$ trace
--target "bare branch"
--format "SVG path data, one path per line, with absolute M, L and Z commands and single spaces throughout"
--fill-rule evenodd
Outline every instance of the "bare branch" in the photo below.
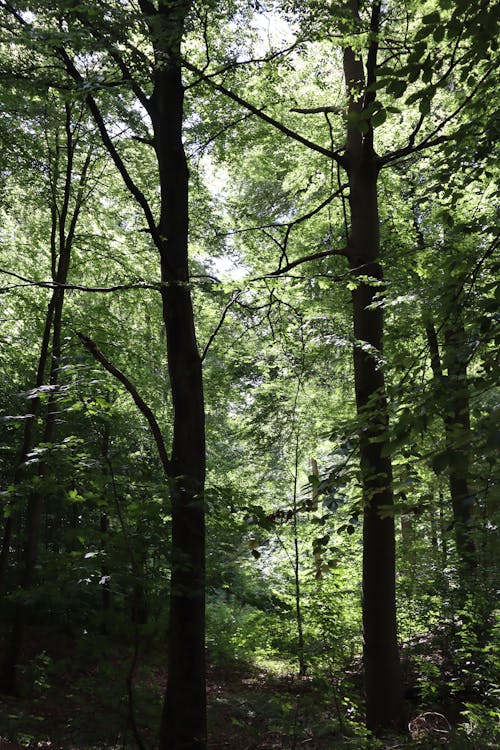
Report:
M 305 108 L 294 107 L 289 111 L 303 114 L 331 113 L 338 114 L 342 114 L 346 111 L 344 109 L 335 105 L 330 106 L 321 106 Z
M 26 286 L 43 288 L 48 289 L 62 289 L 72 291 L 78 291 L 92 293 L 108 293 L 127 290 L 140 289 L 149 289 L 158 291 L 165 285 L 160 283 L 153 284 L 145 282 L 140 282 L 125 284 L 118 284 L 106 287 L 92 287 L 76 284 L 59 283 L 54 281 L 35 280 L 14 272 L 0 267 L 0 274 L 10 276 L 19 280 Z
M 156 443 L 161 462 L 165 473 L 168 478 L 172 473 L 172 468 L 161 430 L 154 414 L 151 409 L 140 396 L 136 388 L 126 375 L 108 360 L 98 347 L 94 341 L 80 332 L 76 333 L 85 347 L 96 360 L 114 377 L 121 382 L 132 397 L 139 410 L 147 420 Z
M 289 222 L 286 226 L 289 228 L 291 228 L 311 218 L 322 210 L 327 206 L 337 197 L 343 194 L 344 190 L 346 190 L 349 186 L 347 183 L 346 184 L 340 185 L 338 189 L 332 193 L 323 201 L 318 205 L 312 209 L 307 213 Z
M 240 68 L 249 65 L 266 64 L 293 51 L 301 42 L 298 38 L 292 45 L 281 50 L 277 50 L 266 56 L 259 58 L 248 58 L 244 60 L 233 59 L 225 65 L 210 73 L 205 72 L 210 62 L 209 58 L 206 66 L 202 70 L 198 71 L 200 78 L 186 86 L 187 91 L 200 83 L 222 75 L 237 68 Z M 207 53 L 208 48 L 206 44 Z
M 108 51 L 111 56 L 118 66 L 125 81 L 129 83 L 133 92 L 146 111 L 150 114 L 151 108 L 151 103 L 149 98 L 134 78 L 128 66 L 116 48 L 108 45 Z
M 126 166 L 118 152 L 108 132 L 103 116 L 97 103 L 93 96 L 89 93 L 85 98 L 88 106 L 96 123 L 98 129 L 103 143 L 111 157 L 121 176 L 128 190 L 135 199 L 142 209 L 146 219 L 147 224 L 153 238 L 157 238 L 157 228 L 148 200 L 133 180 Z M 74 62 L 65 49 L 60 47 L 55 50 L 64 63 L 69 74 L 75 82 L 82 86 L 85 82 L 82 76 L 76 67 Z
M 193 153 L 198 153 L 202 151 L 206 148 L 213 142 L 217 140 L 220 136 L 240 123 L 243 122 L 253 116 L 253 112 L 247 112 L 247 113 L 228 123 L 220 129 L 213 135 L 196 148 Z

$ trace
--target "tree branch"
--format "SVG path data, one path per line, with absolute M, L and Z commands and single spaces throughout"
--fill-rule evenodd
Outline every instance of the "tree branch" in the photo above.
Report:
M 172 475 L 172 468 L 161 430 L 154 414 L 150 408 L 141 397 L 133 384 L 124 373 L 111 363 L 101 351 L 93 340 L 80 332 L 76 332 L 84 346 L 97 361 L 114 377 L 121 382 L 132 397 L 139 410 L 147 420 L 156 443 L 161 462 L 165 473 L 168 478 Z
M 293 130 L 244 99 L 221 84 L 217 83 L 188 61 L 184 60 L 183 65 L 189 70 L 199 76 L 202 80 L 221 93 L 278 130 L 288 137 L 329 158 L 340 164 L 342 167 L 346 168 L 346 160 L 337 152 L 326 148 L 312 141 Z
M 108 51 L 111 56 L 118 66 L 125 81 L 129 83 L 134 93 L 139 101 L 147 112 L 151 113 L 151 103 L 149 98 L 133 77 L 131 72 L 128 66 L 117 50 L 113 47 L 109 46 Z
M 291 262 L 280 268 L 270 273 L 266 274 L 265 278 L 279 276 L 286 273 L 299 265 L 335 255 L 339 256 L 348 257 L 346 248 L 336 248 L 315 253 L 308 255 Z
M 121 176 L 127 188 L 142 209 L 145 216 L 148 227 L 153 239 L 157 240 L 157 228 L 148 200 L 132 179 L 129 172 L 110 137 L 104 119 L 97 103 L 93 96 L 89 93 L 84 97 L 95 121 L 103 143 L 111 157 Z M 55 51 L 62 60 L 69 74 L 74 81 L 83 87 L 85 81 L 76 67 L 73 61 L 65 49 L 58 47 Z
M 49 281 L 37 280 L 31 279 L 15 272 L 0 267 L 0 274 L 10 276 L 17 279 L 22 282 L 24 286 L 44 288 L 45 289 L 62 289 L 70 291 L 79 291 L 89 293 L 108 293 L 138 289 L 149 289 L 159 291 L 165 284 L 158 283 L 154 284 L 145 282 L 141 282 L 125 284 L 118 284 L 106 287 L 92 287 L 76 284 L 59 283 L 53 280 Z M 15 285 L 6 289 L 0 289 L 0 291 L 7 291 L 11 288 L 16 288 L 20 285 Z
M 226 305 L 222 313 L 219 321 L 217 325 L 212 333 L 209 338 L 201 356 L 201 362 L 203 363 L 204 359 L 205 359 L 209 349 L 223 325 L 227 314 L 230 309 L 237 301 L 243 292 L 238 289 L 231 299 Z
M 284 49 L 276 51 L 262 58 L 248 58 L 244 60 L 233 59 L 225 65 L 209 74 L 205 72 L 210 62 L 209 56 L 207 64 L 200 72 L 200 78 L 186 86 L 186 90 L 193 88 L 201 82 L 204 82 L 213 78 L 224 74 L 237 68 L 243 67 L 247 65 L 265 64 L 271 62 L 277 58 L 285 55 L 292 51 L 301 43 L 298 38 L 292 45 Z
M 307 107 L 303 108 L 297 107 L 291 108 L 289 111 L 302 114 L 332 113 L 337 114 L 344 114 L 344 109 L 340 107 L 335 105 L 327 106 Z
M 436 135 L 468 105 L 472 100 L 481 86 L 494 69 L 491 65 L 479 80 L 470 93 L 458 107 L 438 124 L 420 143 L 415 146 L 411 143 L 404 147 L 395 151 L 387 153 L 379 159 L 379 164 L 381 168 L 399 159 L 420 151 L 450 140 L 454 138 L 453 134 L 438 136 Z M 417 133 L 414 131 L 413 137 Z M 421 122 L 422 118 L 418 121 Z

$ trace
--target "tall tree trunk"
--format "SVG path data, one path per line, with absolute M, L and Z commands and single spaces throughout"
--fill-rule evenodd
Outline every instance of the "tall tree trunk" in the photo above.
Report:
M 354 367 L 356 400 L 359 423 L 360 463 L 364 511 L 363 534 L 363 618 L 366 719 L 368 728 L 377 731 L 401 724 L 404 719 L 402 680 L 397 639 L 395 584 L 395 538 L 391 459 L 388 450 L 388 416 L 384 375 L 381 363 L 383 339 L 383 314 L 380 307 L 371 308 L 375 294 L 380 292 L 383 273 L 380 261 L 379 217 L 377 191 L 378 166 L 373 144 L 373 132 L 370 125 L 366 133 L 362 133 L 359 116 L 374 94 L 362 93 L 375 79 L 380 3 L 375 0 L 372 5 L 372 39 L 367 60 L 367 79 L 365 84 L 363 63 L 351 47 L 344 51 L 344 71 L 349 100 L 349 119 L 346 156 L 350 191 L 350 231 L 348 243 L 349 262 L 353 275 L 359 279 L 352 295 L 354 332 Z M 358 1 L 351 0 L 349 4 L 354 16 L 358 20 Z
M 470 415 L 466 357 L 464 352 L 465 332 L 462 319 L 457 317 L 453 325 L 446 328 L 444 339 L 444 359 L 447 369 L 447 378 L 445 379 L 436 330 L 432 322 L 428 321 L 426 325 L 426 333 L 430 352 L 433 375 L 440 390 L 438 394 L 444 406 L 444 422 L 446 449 L 449 461 L 449 483 L 455 541 L 461 572 L 462 583 L 466 584 L 475 568 L 477 559 L 475 545 L 471 530 L 471 525 L 474 513 L 474 504 L 469 485 L 470 457 Z
M 160 217 L 157 223 L 147 199 L 135 183 L 110 136 L 105 119 L 93 95 L 88 93 L 86 100 L 97 126 L 103 142 L 130 192 L 143 212 L 152 238 L 159 252 L 162 285 L 161 294 L 163 318 L 166 335 L 168 367 L 173 410 L 172 451 L 169 459 L 161 430 L 156 419 L 128 378 L 109 362 L 89 338 L 80 336 L 90 352 L 116 377 L 125 385 L 148 420 L 157 444 L 169 486 L 172 517 L 172 538 L 167 680 L 160 730 L 160 750 L 204 750 L 207 740 L 206 717 L 205 631 L 205 518 L 204 495 L 205 467 L 205 427 L 202 367 L 195 334 L 194 314 L 189 284 L 188 251 L 188 167 L 182 139 L 184 92 L 180 52 L 185 20 L 191 6 L 191 0 L 139 0 L 154 51 L 153 91 L 151 98 L 131 79 L 131 87 L 151 119 L 160 183 Z M 59 48 L 58 53 L 71 77 L 80 84 L 85 82 L 75 62 L 64 48 Z M 80 18 L 97 37 L 101 34 L 84 13 Z M 115 50 L 112 56 L 116 60 L 119 53 Z M 126 66 L 122 59 L 118 66 Z
M 307 666 L 305 661 L 302 607 L 300 576 L 300 556 L 298 526 L 298 478 L 299 456 L 299 434 L 297 430 L 295 442 L 294 478 L 293 487 L 293 528 L 294 556 L 293 561 L 295 592 L 295 604 L 297 631 L 298 658 L 299 664 L 299 676 L 304 676 L 307 670 Z
M 161 265 L 163 319 L 166 333 L 169 375 L 174 415 L 173 436 L 169 478 L 172 513 L 172 543 L 167 683 L 160 732 L 160 750 L 204 750 L 207 741 L 205 651 L 205 518 L 204 509 L 205 449 L 204 407 L 201 360 L 196 341 L 193 309 L 189 285 L 188 251 L 188 168 L 182 140 L 184 91 L 180 61 L 180 48 L 185 17 L 191 2 L 168 3 L 160 1 L 158 27 L 161 33 L 157 36 L 155 82 L 152 100 L 152 117 L 160 178 L 161 209 L 157 241 Z
M 106 562 L 109 532 L 109 517 L 106 500 L 107 500 L 107 493 L 106 484 L 109 477 L 109 464 L 110 460 L 109 453 L 110 432 L 109 425 L 106 421 L 103 428 L 101 454 L 102 460 L 102 471 L 104 482 L 103 498 L 106 504 L 105 504 L 100 516 L 100 536 L 101 550 L 103 554 L 103 563 L 101 569 L 101 619 L 100 630 L 101 634 L 106 635 L 108 630 L 111 606 L 111 589 L 109 579 L 109 568 Z

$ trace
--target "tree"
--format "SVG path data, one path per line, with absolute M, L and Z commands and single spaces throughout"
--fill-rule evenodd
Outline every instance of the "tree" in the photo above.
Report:
M 92 438 L 65 467 L 65 513 L 83 502 L 81 514 L 71 514 L 74 549 L 91 539 L 90 563 L 72 561 L 68 581 L 82 565 L 93 565 L 94 581 L 123 568 L 117 592 L 142 586 L 143 567 L 150 563 L 170 585 L 168 680 L 161 725 L 161 748 L 206 747 L 204 627 L 205 567 L 205 504 L 210 508 L 210 647 L 217 649 L 217 613 L 254 602 L 262 615 L 276 605 L 287 654 L 314 669 L 321 640 L 337 655 L 345 643 L 343 602 L 359 580 L 343 560 L 342 595 L 333 596 L 340 555 L 327 558 L 344 532 L 352 539 L 349 561 L 357 556 L 359 515 L 364 515 L 363 602 L 367 725 L 380 735 L 404 720 L 396 622 L 395 577 L 395 514 L 432 506 L 416 486 L 420 476 L 431 493 L 444 489 L 433 469 L 450 456 L 436 455 L 434 439 L 474 463 L 467 439 L 477 440 L 476 456 L 488 442 L 490 426 L 474 405 L 476 369 L 491 367 L 492 334 L 473 362 L 455 358 L 477 325 L 491 325 L 491 291 L 486 283 L 475 299 L 473 320 L 431 300 L 434 287 L 448 300 L 456 295 L 447 276 L 445 229 L 439 210 L 424 209 L 422 195 L 436 192 L 435 182 L 445 184 L 455 214 L 453 172 L 477 174 L 493 137 L 486 124 L 495 74 L 493 41 L 481 29 L 492 18 L 486 4 L 430 0 L 423 11 L 416 3 L 346 2 L 273 5 L 273 19 L 280 12 L 287 41 L 278 49 L 262 29 L 262 5 L 143 1 L 104 3 L 43 3 L 35 10 L 2 2 L 2 31 L 9 54 L 2 59 L 2 73 L 22 87 L 25 77 L 59 91 L 72 106 L 88 108 L 109 166 L 121 176 L 122 192 L 115 185 L 95 206 L 89 221 L 103 237 L 87 240 L 90 262 L 78 261 L 79 284 L 71 283 L 75 267 L 60 288 L 87 302 L 72 314 L 73 348 L 63 371 L 71 383 L 63 429 L 78 441 L 90 430 Z M 470 427 L 462 418 L 465 404 L 439 397 L 427 362 L 422 310 L 432 308 L 436 325 L 460 322 L 464 335 L 448 335 L 449 367 L 441 366 L 456 384 L 466 382 Z M 321 472 L 312 495 L 302 487 L 302 456 L 318 456 Z M 205 415 L 201 368 L 208 383 L 209 491 L 205 496 Z M 400 568 L 424 564 L 413 552 L 425 550 L 435 529 L 423 518 L 424 537 Z M 471 296 L 476 295 L 475 277 L 483 273 L 482 250 L 468 253 Z M 360 607 L 355 597 L 348 618 L 352 643 L 341 650 L 354 656 Z M 425 249 L 416 242 L 411 181 L 416 187 L 416 221 L 428 223 Z M 56 506 L 44 514 L 50 547 L 60 525 Z M 453 435 L 436 420 L 428 431 L 431 410 L 449 411 Z M 417 273 L 431 255 L 436 287 Z M 21 284 L 55 286 L 20 270 Z M 150 432 L 130 423 L 134 403 Z M 241 266 L 222 279 L 228 256 Z M 261 640 L 276 649 L 277 638 L 260 629 Z M 92 606 L 97 610 L 102 590 L 95 583 Z M 112 605 L 124 615 L 127 607 L 117 595 Z M 465 248 L 466 229 L 461 227 L 455 242 Z M 160 460 L 156 466 L 150 454 L 154 440 Z M 412 632 L 405 609 L 402 633 Z M 245 572 L 230 568 L 244 556 Z M 409 382 L 416 371 L 422 374 L 418 385 Z M 152 469 L 155 480 L 139 484 Z M 284 590 L 269 591 L 271 579 Z
M 182 139 L 184 90 L 180 54 L 185 22 L 191 3 L 160 2 L 156 4 L 143 0 L 138 14 L 131 8 L 85 6 L 41 9 L 33 19 L 26 20 L 22 12 L 9 5 L 6 13 L 17 22 L 18 33 L 29 35 L 32 27 L 48 26 L 41 53 L 55 60 L 73 83 L 75 93 L 83 98 L 94 120 L 103 144 L 145 219 L 148 231 L 160 257 L 160 291 L 165 331 L 173 413 L 172 448 L 169 456 L 158 422 L 129 379 L 108 361 L 93 342 L 82 333 L 82 339 L 89 350 L 129 391 L 152 428 L 168 483 L 172 512 L 172 537 L 168 669 L 168 678 L 163 713 L 160 745 L 163 750 L 178 748 L 203 748 L 206 744 L 204 625 L 205 576 L 204 505 L 203 493 L 205 470 L 204 409 L 200 354 L 197 348 L 189 280 L 188 255 L 188 171 Z M 101 87 L 91 75 L 88 82 L 85 60 L 96 43 L 125 86 L 129 87 L 137 103 L 151 119 L 152 137 L 147 139 L 155 154 L 160 200 L 157 219 L 150 202 L 135 182 L 111 135 L 106 114 L 93 92 Z M 151 47 L 153 59 L 147 58 L 150 95 L 140 86 L 143 72 L 136 74 L 137 59 L 144 66 L 143 53 L 122 37 L 122 29 L 129 35 L 136 27 Z M 119 51 L 118 43 L 121 38 L 130 58 Z M 74 35 L 66 45 L 66 28 Z M 145 140 L 142 132 L 136 137 Z
M 71 255 L 76 228 L 86 195 L 89 168 L 92 161 L 92 146 L 87 145 L 82 158 L 79 142 L 82 138 L 82 113 L 75 113 L 70 102 L 63 102 L 64 119 L 63 134 L 59 132 L 56 112 L 50 110 L 48 118 L 48 136 L 54 145 L 48 148 L 50 211 L 50 244 L 52 291 L 46 313 L 34 386 L 30 393 L 29 405 L 24 423 L 22 442 L 12 484 L 13 493 L 26 478 L 28 457 L 36 445 L 35 426 L 42 407 L 41 397 L 44 392 L 48 395 L 41 440 L 47 450 L 54 441 L 55 435 L 62 340 L 62 319 L 66 284 L 70 267 Z M 41 486 L 47 468 L 45 459 L 41 458 L 37 464 L 36 481 L 32 478 L 32 487 L 27 481 L 28 497 L 21 581 L 21 587 L 26 594 L 33 586 L 37 560 L 44 496 Z M 17 692 L 15 671 L 19 658 L 27 616 L 26 608 L 21 603 L 16 606 L 14 621 L 5 654 L 1 677 L 2 691 L 9 693 Z M 1 554 L 2 585 L 6 574 L 15 516 L 12 512 L 6 517 Z
M 352 283 L 355 389 L 359 423 L 359 443 L 364 509 L 364 569 L 363 592 L 367 726 L 378 731 L 403 721 L 401 673 L 399 663 L 396 624 L 394 518 L 389 420 L 382 354 L 383 332 L 383 312 L 380 300 L 384 290 L 378 190 L 380 171 L 438 146 L 452 152 L 465 123 L 464 112 L 473 111 L 478 99 L 490 86 L 493 69 L 490 60 L 492 37 L 478 31 L 489 12 L 484 5 L 475 10 L 468 2 L 449 12 L 449 3 L 443 3 L 443 19 L 439 10 L 426 14 L 410 24 L 397 2 L 384 8 L 378 0 L 364 5 L 352 0 L 333 13 L 329 5 L 299 10 L 294 4 L 286 6 L 302 32 L 302 38 L 296 35 L 296 45 L 309 38 L 321 44 L 334 32 L 340 35 L 347 97 L 345 109 L 329 104 L 310 107 L 294 106 L 292 112 L 325 117 L 330 138 L 341 135 L 329 120 L 330 113 L 343 115 L 346 121 L 345 148 L 325 147 L 321 132 L 312 137 L 301 133 L 290 115 L 285 121 L 246 97 L 243 89 L 235 93 L 236 80 L 241 86 L 242 61 L 233 71 L 233 87 L 227 79 L 231 64 L 208 72 L 186 61 L 186 66 L 202 80 L 247 112 L 273 127 L 283 135 L 328 158 L 348 175 L 350 223 L 346 249 L 330 248 L 289 260 L 286 233 L 278 269 L 269 272 L 271 276 L 285 275 L 304 263 L 312 263 L 337 254 L 348 258 Z M 422 76 L 423 87 L 415 87 L 405 101 L 413 124 L 404 128 L 405 143 L 393 131 L 382 127 L 390 114 L 402 114 L 395 102 Z M 277 60 L 291 56 L 290 49 L 248 61 L 267 73 Z M 478 66 L 478 78 L 471 82 L 467 74 L 471 64 Z M 462 34 L 462 15 L 471 24 L 468 38 Z M 380 157 L 375 150 L 376 132 L 385 151 Z M 453 94 L 453 81 L 461 83 L 458 101 Z M 443 41 L 445 37 L 454 44 L 450 54 Z M 388 56 L 385 62 L 380 62 L 381 50 Z M 225 74 L 225 83 L 218 83 L 218 75 Z M 212 61 L 211 49 L 207 49 L 207 61 Z

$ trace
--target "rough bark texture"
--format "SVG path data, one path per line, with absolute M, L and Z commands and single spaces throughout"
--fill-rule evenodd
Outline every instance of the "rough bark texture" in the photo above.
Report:
M 368 54 L 366 84 L 363 64 L 351 48 L 346 49 L 344 55 L 344 70 L 349 99 L 349 114 L 351 123 L 348 128 L 346 157 L 350 191 L 350 232 L 348 246 L 349 262 L 354 275 L 361 278 L 352 294 L 354 333 L 354 367 L 357 410 L 360 426 L 360 457 L 364 510 L 363 537 L 363 610 L 364 662 L 367 726 L 376 731 L 399 725 L 404 720 L 402 681 L 397 640 L 395 585 L 395 540 L 391 458 L 388 454 L 388 416 L 383 369 L 380 364 L 383 340 L 383 314 L 381 308 L 370 309 L 383 278 L 380 256 L 379 220 L 377 193 L 378 166 L 371 127 L 364 135 L 355 119 L 368 104 L 372 94 L 361 94 L 374 79 L 375 74 L 380 4 L 374 1 L 372 16 L 373 37 Z M 355 19 L 358 19 L 358 3 L 354 0 L 349 4 Z

